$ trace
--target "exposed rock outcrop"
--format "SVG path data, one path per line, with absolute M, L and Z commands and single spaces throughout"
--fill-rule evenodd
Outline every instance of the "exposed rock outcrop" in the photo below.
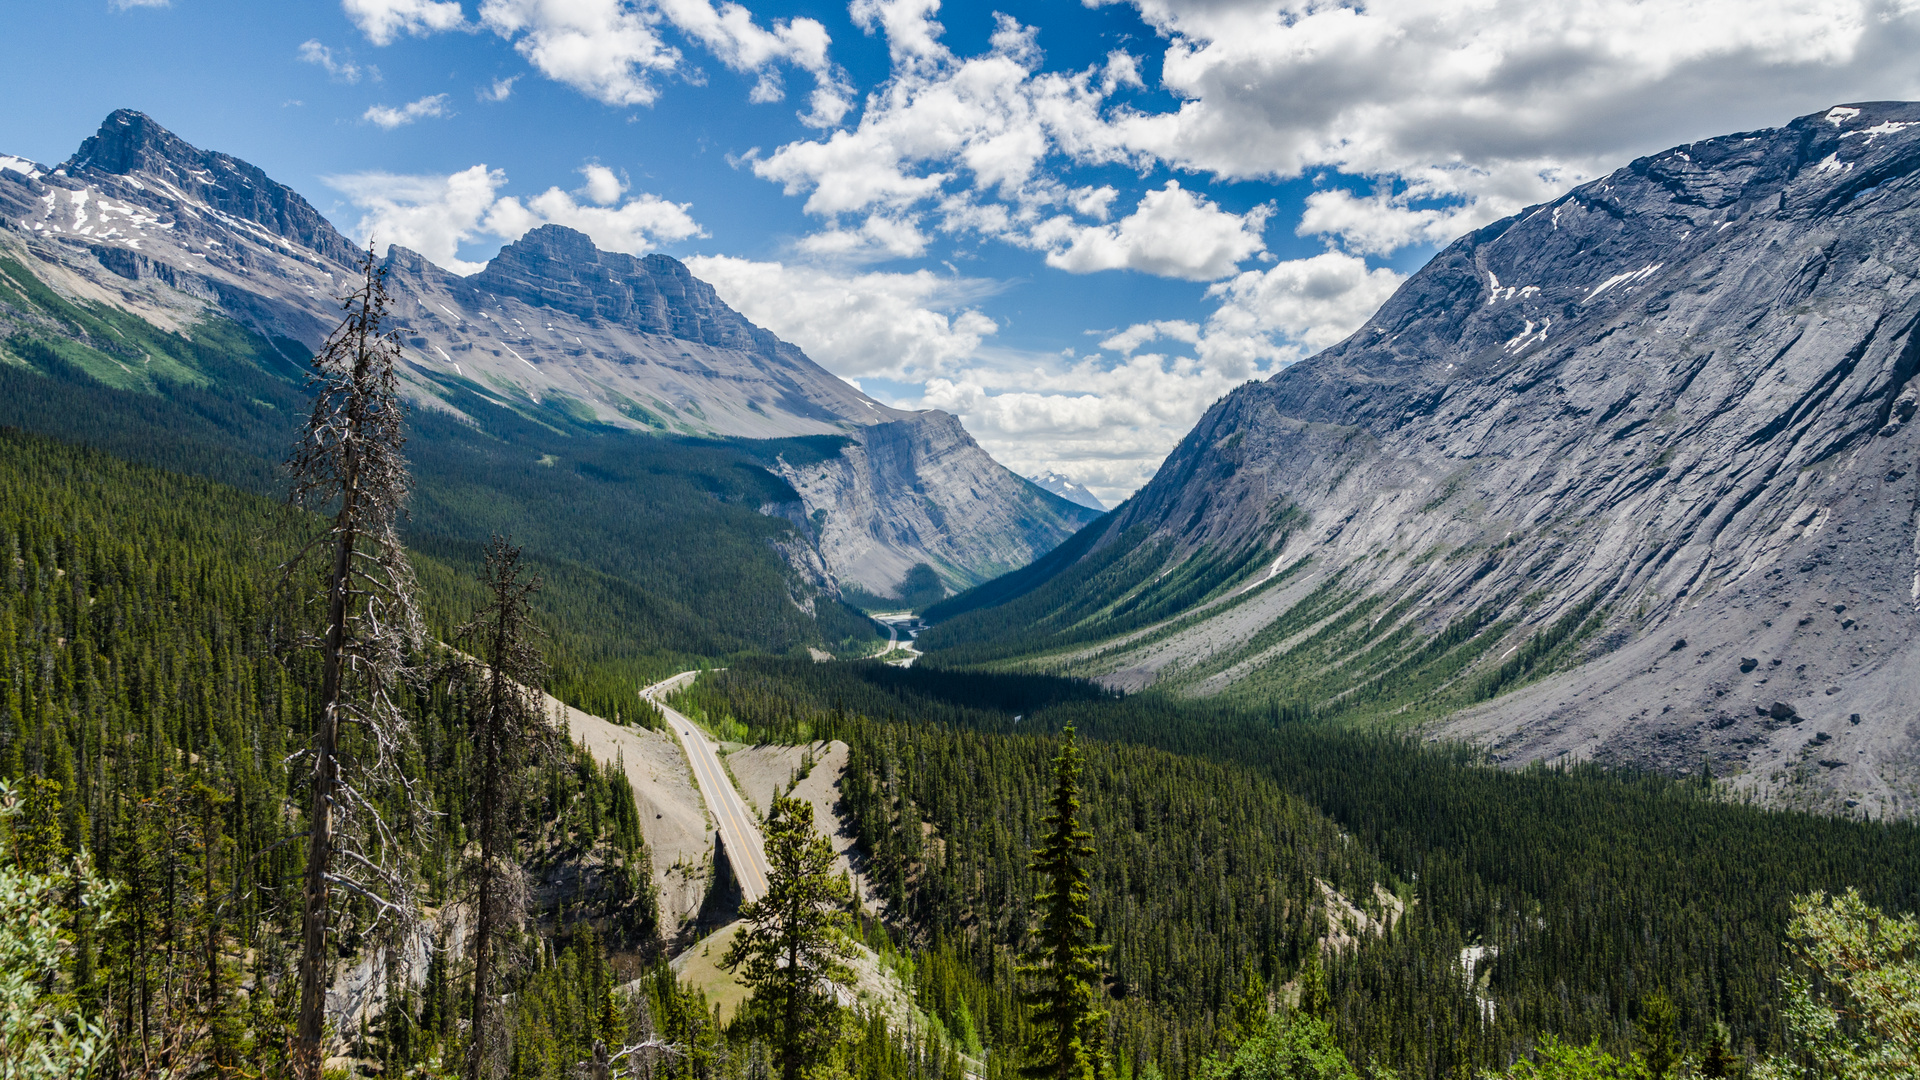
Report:
M 1060 543 L 1062 521 L 1077 528 L 1098 514 L 1054 495 L 993 463 L 952 415 L 930 410 L 864 429 L 858 441 L 836 456 L 798 467 L 781 460 L 779 471 L 800 494 L 818 531 L 818 548 L 837 576 L 876 594 L 891 594 L 916 564 L 929 563 L 951 587 L 966 587 L 1025 565 Z

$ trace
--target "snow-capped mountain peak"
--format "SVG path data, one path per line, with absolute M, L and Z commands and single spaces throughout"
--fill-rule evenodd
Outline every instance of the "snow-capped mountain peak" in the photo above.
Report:
M 1048 470 L 1028 478 L 1036 485 L 1047 491 L 1079 505 L 1103 512 L 1107 509 L 1102 502 L 1083 486 L 1064 475 L 1052 470 Z

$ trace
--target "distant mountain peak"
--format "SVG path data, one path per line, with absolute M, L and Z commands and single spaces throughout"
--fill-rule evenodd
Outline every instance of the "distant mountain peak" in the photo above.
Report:
M 1052 470 L 1047 470 L 1027 478 L 1042 489 L 1080 505 L 1103 513 L 1108 508 L 1086 488 L 1065 475 Z
M 191 168 L 199 166 L 211 155 L 189 144 L 143 113 L 129 109 L 120 109 L 109 115 L 102 123 L 96 134 L 85 140 L 63 167 L 73 170 L 90 168 L 121 175 L 142 171 L 158 171 L 170 166 Z
M 126 185 L 183 202 L 189 207 L 203 207 L 260 225 L 282 238 L 349 265 L 357 260 L 358 247 L 335 229 L 311 204 L 290 188 L 271 179 L 262 169 L 231 155 L 196 148 L 143 113 L 128 108 L 114 111 L 60 168 L 73 178 Z

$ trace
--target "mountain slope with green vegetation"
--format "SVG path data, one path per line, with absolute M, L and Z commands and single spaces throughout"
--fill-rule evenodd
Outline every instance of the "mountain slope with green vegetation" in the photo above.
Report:
M 872 624 L 796 571 L 779 547 L 806 548 L 800 527 L 758 511 L 798 498 L 764 463 L 783 453 L 814 454 L 813 440 L 709 440 L 650 436 L 579 423 L 537 423 L 456 383 L 446 390 L 475 423 L 430 409 L 412 413 L 408 446 L 417 484 L 406 529 L 409 544 L 469 573 L 479 568 L 479 550 L 494 531 L 513 536 L 550 584 L 541 603 L 574 637 L 556 656 L 555 693 L 590 711 L 620 712 L 630 690 L 686 666 L 690 658 L 753 651 L 781 653 L 813 646 L 861 653 L 881 641 Z M 219 317 L 209 317 L 183 334 L 160 330 L 124 310 L 66 301 L 14 263 L 0 280 L 0 301 L 17 319 L 0 355 L 0 423 L 102 448 L 127 459 L 204 476 L 273 498 L 285 490 L 279 464 L 303 408 L 305 351 L 292 341 L 271 342 Z M 115 385 L 102 378 L 131 364 L 141 368 Z M 170 358 L 157 369 L 141 360 L 149 355 Z

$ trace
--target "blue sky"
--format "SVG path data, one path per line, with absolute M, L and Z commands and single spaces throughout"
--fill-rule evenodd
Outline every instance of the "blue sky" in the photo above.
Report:
M 79 5 L 10 5 L 0 56 L 14 106 L 0 116 L 0 151 L 52 164 L 66 157 L 113 108 L 140 108 L 193 143 L 244 157 L 304 194 L 352 235 L 406 244 L 453 268 L 469 268 L 544 220 L 579 226 L 606 248 L 680 256 L 739 309 L 878 396 L 906 407 L 945 407 L 1016 471 L 1068 473 L 1110 502 L 1137 488 L 1213 399 L 1344 337 L 1446 240 L 1646 154 L 1693 139 L 1777 124 L 1842 101 L 1915 97 L 1920 10 L 1895 0 L 1586 0 L 1380 0 L 1361 6 L 1305 0 L 1055 0 L 1007 6 L 928 0 L 729 4 L 705 0 L 323 0 L 284 2 L 83 0 Z

